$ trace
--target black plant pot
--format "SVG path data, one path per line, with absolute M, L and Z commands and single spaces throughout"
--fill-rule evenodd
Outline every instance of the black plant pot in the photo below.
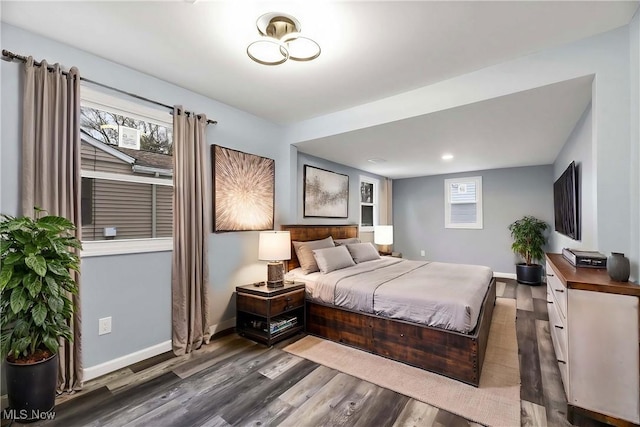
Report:
M 6 379 L 9 414 L 17 421 L 23 423 L 32 422 L 47 418 L 46 414 L 54 409 L 58 374 L 58 357 L 56 353 L 49 358 L 34 364 L 18 364 L 6 361 Z
M 542 266 L 537 264 L 528 265 L 523 263 L 516 265 L 516 269 L 517 281 L 519 283 L 530 285 L 541 285 L 542 270 Z

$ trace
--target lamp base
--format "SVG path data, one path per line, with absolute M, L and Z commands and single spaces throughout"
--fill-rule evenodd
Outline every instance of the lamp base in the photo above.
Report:
M 284 282 L 282 281 L 278 281 L 280 282 L 267 282 L 267 287 L 270 288 L 275 288 L 284 287 Z
M 267 287 L 271 288 L 284 287 L 284 270 L 282 262 L 269 262 L 268 265 L 268 270 Z
M 392 245 L 390 244 L 377 244 L 379 253 L 381 255 L 391 255 L 392 251 Z

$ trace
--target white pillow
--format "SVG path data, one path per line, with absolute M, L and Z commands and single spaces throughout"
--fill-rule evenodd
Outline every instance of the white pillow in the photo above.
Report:
M 360 263 L 373 260 L 380 259 L 380 256 L 375 246 L 370 242 L 363 243 L 347 244 L 346 246 L 353 259 L 356 263 Z
M 305 274 L 308 274 L 319 271 L 319 269 L 312 252 L 313 249 L 328 248 L 334 247 L 334 243 L 332 237 L 330 236 L 324 239 L 311 241 L 292 241 L 300 266 Z
M 361 243 L 361 240 L 357 238 L 346 238 L 344 239 L 334 239 L 334 242 L 336 246 L 338 246 L 350 244 Z
M 354 261 L 346 247 L 342 246 L 337 246 L 332 248 L 316 249 L 312 251 L 318 266 L 321 273 L 325 274 L 335 270 L 341 269 L 355 265 Z

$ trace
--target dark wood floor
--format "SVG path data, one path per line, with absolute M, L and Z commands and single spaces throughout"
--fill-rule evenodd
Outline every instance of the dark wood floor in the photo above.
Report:
M 477 425 L 456 415 L 309 361 L 292 356 L 282 350 L 291 340 L 268 348 L 232 334 L 215 340 L 190 355 L 180 357 L 164 354 L 89 382 L 83 391 L 72 396 L 61 396 L 57 404 L 55 420 L 30 424 L 36 426 L 217 426 L 242 425 L 265 426 L 276 425 L 299 426 L 470 426 Z M 521 376 L 521 409 L 523 426 L 570 426 L 566 419 L 566 401 L 549 334 L 545 288 L 522 285 L 507 279 L 498 279 L 498 296 L 517 299 L 517 330 Z M 580 419 L 578 425 L 598 425 L 590 421 Z

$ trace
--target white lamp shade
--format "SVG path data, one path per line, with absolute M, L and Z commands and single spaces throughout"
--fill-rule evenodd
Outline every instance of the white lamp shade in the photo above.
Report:
M 374 243 L 380 245 L 389 245 L 393 244 L 393 225 L 382 225 L 380 226 L 374 226 Z
M 291 252 L 290 231 L 261 231 L 259 238 L 259 252 L 258 256 L 259 260 L 268 261 L 278 261 L 289 260 L 291 257 Z

